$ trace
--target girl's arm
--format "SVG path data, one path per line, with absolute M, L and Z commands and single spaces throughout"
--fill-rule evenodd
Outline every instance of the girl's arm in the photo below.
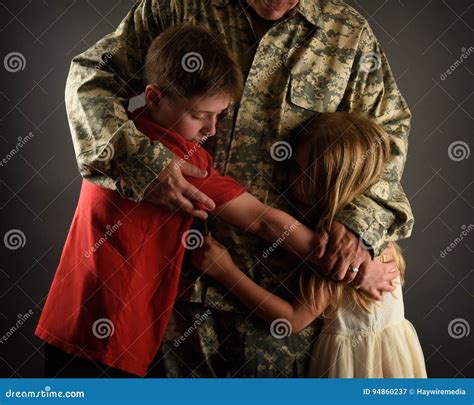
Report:
M 292 334 L 298 333 L 317 318 L 329 304 L 329 295 L 320 289 L 321 293 L 317 297 L 316 307 L 312 308 L 300 297 L 293 303 L 284 300 L 261 287 L 244 274 L 233 262 L 226 248 L 211 237 L 205 237 L 203 248 L 193 252 L 193 265 L 199 270 L 215 279 L 237 297 L 240 301 L 261 318 L 269 323 L 279 318 L 286 319 L 291 325 Z
M 216 208 L 213 212 L 216 216 L 225 221 L 257 235 L 268 241 L 276 242 L 284 248 L 289 251 L 296 254 L 303 259 L 309 260 L 316 263 L 324 249 L 323 243 L 317 235 L 290 215 L 280 210 L 265 205 L 249 193 L 244 193 L 231 201 Z

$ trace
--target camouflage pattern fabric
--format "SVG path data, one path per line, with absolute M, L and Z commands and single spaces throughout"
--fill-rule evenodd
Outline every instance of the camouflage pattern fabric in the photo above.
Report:
M 167 336 L 154 362 L 149 369 L 148 377 L 186 378 L 190 377 L 205 378 L 215 377 L 220 378 L 230 377 L 235 378 L 301 378 L 306 376 L 313 344 L 321 327 L 320 321 L 312 324 L 296 335 L 288 336 L 286 324 L 276 325 L 271 331 L 269 326 L 256 317 L 230 312 L 206 308 L 200 304 L 185 302 L 178 302 L 167 330 Z
M 382 125 L 390 136 L 392 156 L 380 180 L 339 215 L 338 219 L 357 234 L 378 256 L 389 242 L 409 237 L 413 226 L 413 217 L 408 201 L 400 183 L 407 155 L 410 112 L 398 89 L 386 58 L 367 22 L 359 13 L 341 1 L 329 0 L 301 0 L 295 10 L 273 25 L 259 42 L 256 36 L 251 15 L 245 0 L 144 0 L 136 3 L 116 30 L 73 59 L 66 87 L 66 104 L 79 170 L 85 178 L 101 186 L 116 190 L 125 198 L 140 202 L 147 188 L 171 159 L 171 153 L 159 143 L 151 141 L 137 130 L 126 114 L 129 98 L 144 91 L 143 64 L 147 48 L 153 38 L 168 27 L 184 23 L 194 23 L 208 28 L 217 40 L 230 48 L 246 76 L 244 92 L 239 104 L 233 105 L 217 136 L 211 139 L 206 146 L 215 159 L 217 169 L 238 181 L 263 202 L 297 216 L 298 212 L 292 204 L 286 177 L 294 134 L 319 113 L 340 110 L 361 112 L 370 116 Z M 297 291 L 297 280 L 302 259 L 278 249 L 269 255 L 264 254 L 271 244 L 220 221 L 209 221 L 213 236 L 227 246 L 237 265 L 263 287 L 271 291 L 280 291 L 283 298 L 291 299 Z M 183 267 L 181 298 L 189 302 L 199 303 L 215 311 L 246 314 L 246 310 L 227 292 L 207 278 L 200 276 L 189 265 Z

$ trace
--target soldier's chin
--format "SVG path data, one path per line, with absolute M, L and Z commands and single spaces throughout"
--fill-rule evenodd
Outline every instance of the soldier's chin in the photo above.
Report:
M 261 4 L 258 8 L 258 13 L 261 18 L 268 20 L 272 20 L 272 21 L 280 19 L 286 13 L 287 9 L 282 6 L 288 3 L 288 1 L 281 1 L 261 0 Z

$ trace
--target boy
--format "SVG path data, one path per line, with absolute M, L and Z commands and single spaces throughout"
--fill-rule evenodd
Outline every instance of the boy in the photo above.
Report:
M 112 375 L 123 376 L 120 371 L 144 376 L 160 345 L 176 298 L 184 251 L 200 245 L 200 234 L 190 231 L 192 215 L 163 208 L 145 201 L 138 203 L 122 199 L 118 193 L 83 181 L 78 204 L 55 277 L 35 333 L 45 342 L 53 360 L 47 364 L 47 373 L 69 377 L 102 375 L 104 367 Z M 222 176 L 214 170 L 211 156 L 201 147 L 201 143 L 215 134 L 218 120 L 231 101 L 239 101 L 242 85 L 242 76 L 238 66 L 224 47 L 215 46 L 215 39 L 206 30 L 193 26 L 183 26 L 168 29 L 153 41 L 148 51 L 145 66 L 146 89 L 145 94 L 146 107 L 129 114 L 135 126 L 153 141 L 159 141 L 175 154 L 175 164 L 188 162 L 208 172 L 205 178 L 188 177 L 188 181 L 215 201 L 213 215 L 271 241 L 277 240 L 291 225 L 293 230 L 280 245 L 304 257 L 308 257 L 316 246 L 315 234 L 287 214 L 264 205 L 249 194 L 231 178 Z M 104 148 L 104 153 L 120 154 L 121 150 Z

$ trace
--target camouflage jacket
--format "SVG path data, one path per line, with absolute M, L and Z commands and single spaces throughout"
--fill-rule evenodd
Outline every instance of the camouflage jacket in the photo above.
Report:
M 272 26 L 259 42 L 256 36 L 251 15 L 245 0 L 144 0 L 136 3 L 115 31 L 72 60 L 66 91 L 66 105 L 79 168 L 83 177 L 101 186 L 116 190 L 125 198 L 135 201 L 142 201 L 146 189 L 171 159 L 171 153 L 159 143 L 141 134 L 127 116 L 128 99 L 144 91 L 143 64 L 147 48 L 153 38 L 168 27 L 183 23 L 195 23 L 206 27 L 224 44 L 230 48 L 246 76 L 245 88 L 239 105 L 234 105 L 220 132 L 206 146 L 215 159 L 216 167 L 224 174 L 234 177 L 263 202 L 295 214 L 290 196 L 285 193 L 288 150 L 293 133 L 317 112 L 355 111 L 367 114 L 384 126 L 391 139 L 391 158 L 380 180 L 337 218 L 370 245 L 377 257 L 389 241 L 409 237 L 413 226 L 413 218 L 409 203 L 400 183 L 407 155 L 408 137 L 411 114 L 397 87 L 385 55 L 365 19 L 356 11 L 341 1 L 331 0 L 301 0 L 293 11 Z M 284 285 L 294 285 L 302 261 L 280 249 L 269 255 L 264 255 L 269 244 L 232 226 L 220 222 L 210 224 L 215 236 L 228 246 L 237 264 L 262 286 L 273 291 L 279 287 L 283 296 L 290 297 L 295 290 Z M 183 292 L 189 300 L 228 310 L 238 310 L 230 295 L 205 277 L 200 277 L 185 265 L 183 269 Z M 278 147 L 287 147 L 287 151 L 279 151 Z

